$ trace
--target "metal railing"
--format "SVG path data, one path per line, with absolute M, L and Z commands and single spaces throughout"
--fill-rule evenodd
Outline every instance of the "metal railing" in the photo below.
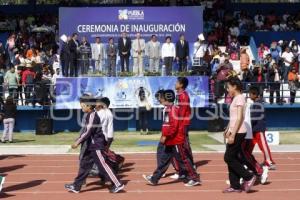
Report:
M 260 96 L 265 103 L 270 104 L 276 103 L 279 105 L 283 105 L 287 103 L 293 104 L 293 103 L 300 103 L 300 93 L 298 92 L 299 88 L 295 91 L 295 95 L 296 96 L 292 97 L 291 92 L 290 88 L 288 83 L 280 82 L 243 82 L 243 94 L 244 94 L 246 98 L 250 98 L 249 95 L 249 90 L 251 86 L 255 86 L 259 88 L 260 92 Z M 221 103 L 225 103 L 226 101 L 227 96 L 226 85 L 225 81 L 219 81 L 221 82 L 216 81 L 215 83 L 211 83 L 210 86 L 210 101 L 212 102 Z M 221 84 L 217 87 L 216 84 Z M 273 95 L 270 94 L 273 93 Z M 221 88 L 216 88 L 219 87 Z M 217 93 L 220 92 L 219 94 Z

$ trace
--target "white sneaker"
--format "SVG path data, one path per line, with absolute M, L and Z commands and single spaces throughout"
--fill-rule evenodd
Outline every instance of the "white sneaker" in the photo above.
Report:
M 179 178 L 179 174 L 175 173 L 174 175 L 170 176 L 171 179 L 178 180 Z
M 0 192 L 1 192 L 5 181 L 5 177 L 0 176 Z
M 201 182 L 192 180 L 189 181 L 189 182 L 184 185 L 187 187 L 191 187 L 196 186 L 201 184 Z
M 166 173 L 165 172 L 162 176 L 162 178 L 165 178 L 166 177 Z
M 269 170 L 268 166 L 263 166 L 263 172 L 261 176 L 261 184 L 265 184 L 267 182 L 268 178 L 268 174 Z

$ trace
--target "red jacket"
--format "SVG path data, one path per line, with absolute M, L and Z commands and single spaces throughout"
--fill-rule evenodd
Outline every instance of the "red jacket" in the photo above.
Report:
M 179 111 L 179 107 L 174 105 L 170 106 L 166 106 L 164 110 L 164 119 L 162 127 L 162 135 L 166 137 L 166 140 L 165 145 L 170 146 L 168 145 L 172 145 L 183 144 L 185 140 L 184 127 L 180 120 L 178 119 Z
M 184 122 L 182 123 L 186 126 L 190 125 L 191 111 L 190 103 L 190 99 L 188 93 L 184 90 L 178 93 L 176 98 L 177 100 L 176 105 L 179 106 L 179 113 L 180 119 Z
M 22 74 L 22 84 L 24 84 L 25 86 L 26 82 L 27 76 L 31 75 L 34 80 L 35 76 L 35 72 L 33 72 L 27 69 L 28 70 L 25 70 Z

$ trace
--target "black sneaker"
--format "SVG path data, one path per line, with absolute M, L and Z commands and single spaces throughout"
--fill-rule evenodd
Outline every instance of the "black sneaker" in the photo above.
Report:
M 78 193 L 80 192 L 80 188 L 75 187 L 75 185 L 73 184 L 66 184 L 65 186 L 65 190 L 66 188 L 69 192 Z
M 123 190 L 125 186 L 124 185 L 123 183 L 122 185 L 118 186 L 119 187 L 114 186 L 110 189 L 110 193 L 117 193 Z
M 158 185 L 152 181 L 152 176 L 148 175 L 150 176 L 144 175 L 142 176 L 149 184 L 155 186 L 153 185 Z

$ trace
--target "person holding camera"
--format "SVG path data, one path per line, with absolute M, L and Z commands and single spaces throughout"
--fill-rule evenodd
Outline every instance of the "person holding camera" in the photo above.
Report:
M 269 79 L 268 79 L 270 90 L 270 99 L 269 97 L 270 104 L 273 104 L 274 100 L 274 91 L 276 94 L 276 103 L 279 104 L 280 104 L 280 84 L 281 86 L 280 79 L 281 81 L 280 76 L 281 73 L 277 63 L 273 63 L 272 67 L 269 72 Z

